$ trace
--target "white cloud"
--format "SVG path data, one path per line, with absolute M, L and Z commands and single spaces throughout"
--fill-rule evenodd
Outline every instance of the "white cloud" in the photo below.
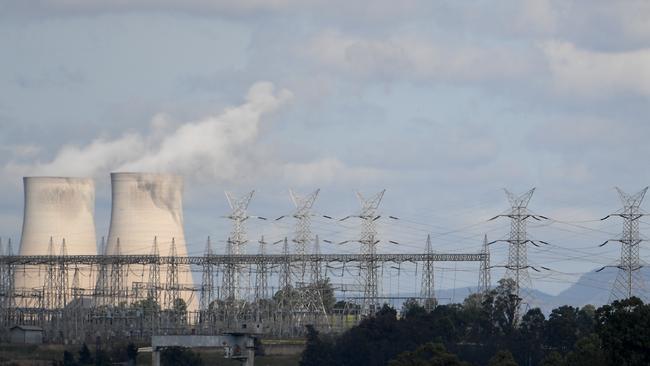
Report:
M 621 93 L 629 93 L 650 96 L 650 49 L 614 53 L 598 52 L 576 48 L 572 43 L 559 41 L 553 41 L 542 44 L 542 49 L 548 62 L 554 88 L 559 92 L 566 95 L 575 95 L 593 98 L 599 98 Z
M 385 172 L 379 169 L 367 168 L 368 167 L 354 168 L 350 167 L 339 160 L 334 158 L 324 158 L 315 161 L 304 163 L 288 163 L 284 165 L 284 179 L 289 182 L 293 182 L 303 186 L 316 186 L 329 185 L 336 181 L 346 183 L 356 183 L 375 180 L 385 177 Z
M 431 79 L 472 82 L 491 80 L 510 80 L 528 74 L 533 68 L 533 59 L 523 51 L 505 46 L 441 45 L 420 37 L 408 36 L 393 36 L 385 38 L 364 38 L 330 30 L 322 32 L 312 39 L 307 48 L 307 54 L 318 62 L 339 71 L 347 72 L 357 76 L 372 77 L 419 79 Z

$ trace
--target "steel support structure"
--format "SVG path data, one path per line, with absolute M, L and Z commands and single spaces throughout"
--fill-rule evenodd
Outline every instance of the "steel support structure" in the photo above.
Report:
M 639 219 L 645 215 L 641 211 L 640 206 L 649 187 L 647 187 L 633 195 L 628 194 L 617 187 L 616 189 L 623 206 L 622 210 L 616 213 L 606 216 L 603 220 L 613 216 L 618 216 L 623 218 L 623 228 L 621 238 L 606 241 L 603 245 L 610 241 L 617 241 L 621 243 L 621 259 L 617 266 L 619 269 L 611 291 L 609 301 L 620 300 L 635 296 L 647 301 L 645 284 L 642 276 L 639 270 L 642 268 L 639 256 L 639 248 L 642 241 L 639 228 Z
M 378 271 L 379 265 L 377 261 L 377 245 L 380 241 L 377 236 L 376 221 L 381 217 L 377 215 L 378 207 L 384 195 L 385 189 L 373 196 L 366 199 L 361 193 L 357 192 L 357 197 L 361 206 L 361 211 L 358 217 L 362 220 L 361 235 L 359 241 L 361 245 L 361 255 L 364 260 L 360 263 L 360 267 L 362 274 L 361 278 L 364 288 L 364 299 L 361 310 L 362 314 L 366 316 L 374 314 L 378 309 L 379 304 L 377 299 L 380 285 L 378 275 Z

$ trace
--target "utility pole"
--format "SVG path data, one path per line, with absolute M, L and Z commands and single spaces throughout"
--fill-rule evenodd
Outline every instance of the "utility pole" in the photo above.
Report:
M 361 253 L 365 259 L 360 263 L 364 292 L 364 297 L 361 311 L 364 316 L 373 315 L 376 311 L 378 307 L 378 290 L 379 286 L 378 271 L 378 265 L 376 259 L 377 249 L 377 245 L 380 241 L 377 237 L 376 221 L 380 218 L 376 212 L 386 190 L 383 190 L 366 200 L 362 194 L 357 191 L 357 197 L 361 206 L 361 212 L 359 216 L 362 220 L 361 233 L 359 241 L 361 245 Z
M 618 216 L 623 218 L 623 229 L 621 238 L 606 241 L 601 246 L 605 245 L 610 241 L 617 241 L 621 243 L 621 259 L 618 265 L 619 271 L 613 285 L 609 301 L 620 300 L 636 296 L 644 299 L 645 288 L 643 279 L 639 272 L 642 267 L 639 257 L 639 250 L 640 244 L 643 240 L 640 235 L 639 224 L 639 219 L 644 216 L 640 209 L 641 204 L 648 189 L 647 187 L 633 195 L 629 195 L 617 187 L 616 189 L 623 205 L 623 209 L 616 213 L 607 216 L 601 220 L 614 216 Z
M 430 257 L 433 253 L 430 235 L 427 235 L 425 254 L 427 255 L 423 263 L 422 281 L 421 290 L 421 296 L 423 300 L 423 305 L 427 312 L 431 312 L 436 305 L 435 291 L 434 286 L 434 263 L 431 257 Z

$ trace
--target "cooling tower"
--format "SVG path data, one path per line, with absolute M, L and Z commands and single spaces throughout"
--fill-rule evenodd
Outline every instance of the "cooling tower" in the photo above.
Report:
M 112 193 L 112 204 L 111 219 L 107 247 L 107 254 L 133 255 L 138 254 L 152 254 L 154 237 L 157 238 L 158 253 L 162 256 L 170 256 L 173 239 L 177 256 L 187 256 L 187 252 L 183 227 L 182 196 L 183 185 L 182 178 L 178 176 L 148 173 L 111 173 Z M 178 281 L 181 287 L 190 287 L 192 283 L 192 277 L 188 266 L 179 266 Z M 147 281 L 148 271 L 141 273 L 128 275 L 126 286 L 131 291 L 134 287 L 134 283 Z M 160 286 L 164 287 L 167 282 L 167 269 L 164 265 L 160 267 Z M 188 305 L 188 309 L 196 308 L 196 304 L 191 304 L 192 295 L 181 295 Z
M 94 217 L 94 207 L 95 193 L 93 180 L 88 178 L 44 177 L 24 177 L 24 216 L 19 254 L 24 256 L 35 255 L 61 254 L 63 241 L 65 238 L 65 252 L 69 255 L 97 255 Z M 18 268 L 16 274 L 16 289 L 43 289 L 45 272 L 42 268 L 35 266 L 31 268 Z M 89 289 L 93 280 L 89 279 L 79 285 Z M 49 253 L 50 247 L 50 237 L 52 241 L 52 253 Z

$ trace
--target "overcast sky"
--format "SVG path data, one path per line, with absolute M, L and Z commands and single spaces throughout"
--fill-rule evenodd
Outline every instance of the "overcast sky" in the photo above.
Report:
M 322 188 L 315 211 L 340 218 L 358 211 L 355 189 L 369 195 L 385 187 L 387 191 L 379 212 L 402 220 L 378 220 L 383 239 L 381 251 L 421 251 L 427 233 L 432 233 L 435 250 L 442 252 L 477 252 L 485 232 L 494 240 L 508 234 L 508 221 L 485 221 L 508 208 L 503 186 L 520 193 L 537 186 L 529 208 L 554 220 L 530 227 L 531 236 L 551 242 L 553 247 L 530 248 L 529 262 L 554 269 L 553 273 L 534 274 L 537 287 L 555 293 L 581 273 L 616 261 L 618 246 L 596 247 L 620 232 L 620 221 L 596 221 L 620 207 L 614 185 L 633 193 L 649 184 L 650 5 L 647 1 L 405 1 L 179 0 L 45 0 L 0 2 L 0 236 L 19 239 L 22 219 L 22 175 L 92 176 L 97 184 L 96 221 L 98 236 L 107 235 L 110 212 L 109 171 L 158 171 L 184 175 L 186 232 L 190 253 L 201 254 L 206 236 L 216 238 L 219 252 L 228 233 L 228 208 L 223 192 L 256 190 L 250 213 L 274 218 L 292 211 L 288 188 L 304 193 Z M 313 230 L 326 240 L 341 241 L 358 237 L 355 220 L 339 223 L 316 217 Z M 263 234 L 272 241 L 292 233 L 292 221 L 249 222 L 251 241 Z M 441 287 L 475 285 L 474 275 L 455 275 L 441 267 Z M 493 264 L 505 264 L 506 247 L 495 243 Z M 323 247 L 328 252 L 356 252 L 356 244 Z M 470 271 L 475 265 L 457 265 Z

